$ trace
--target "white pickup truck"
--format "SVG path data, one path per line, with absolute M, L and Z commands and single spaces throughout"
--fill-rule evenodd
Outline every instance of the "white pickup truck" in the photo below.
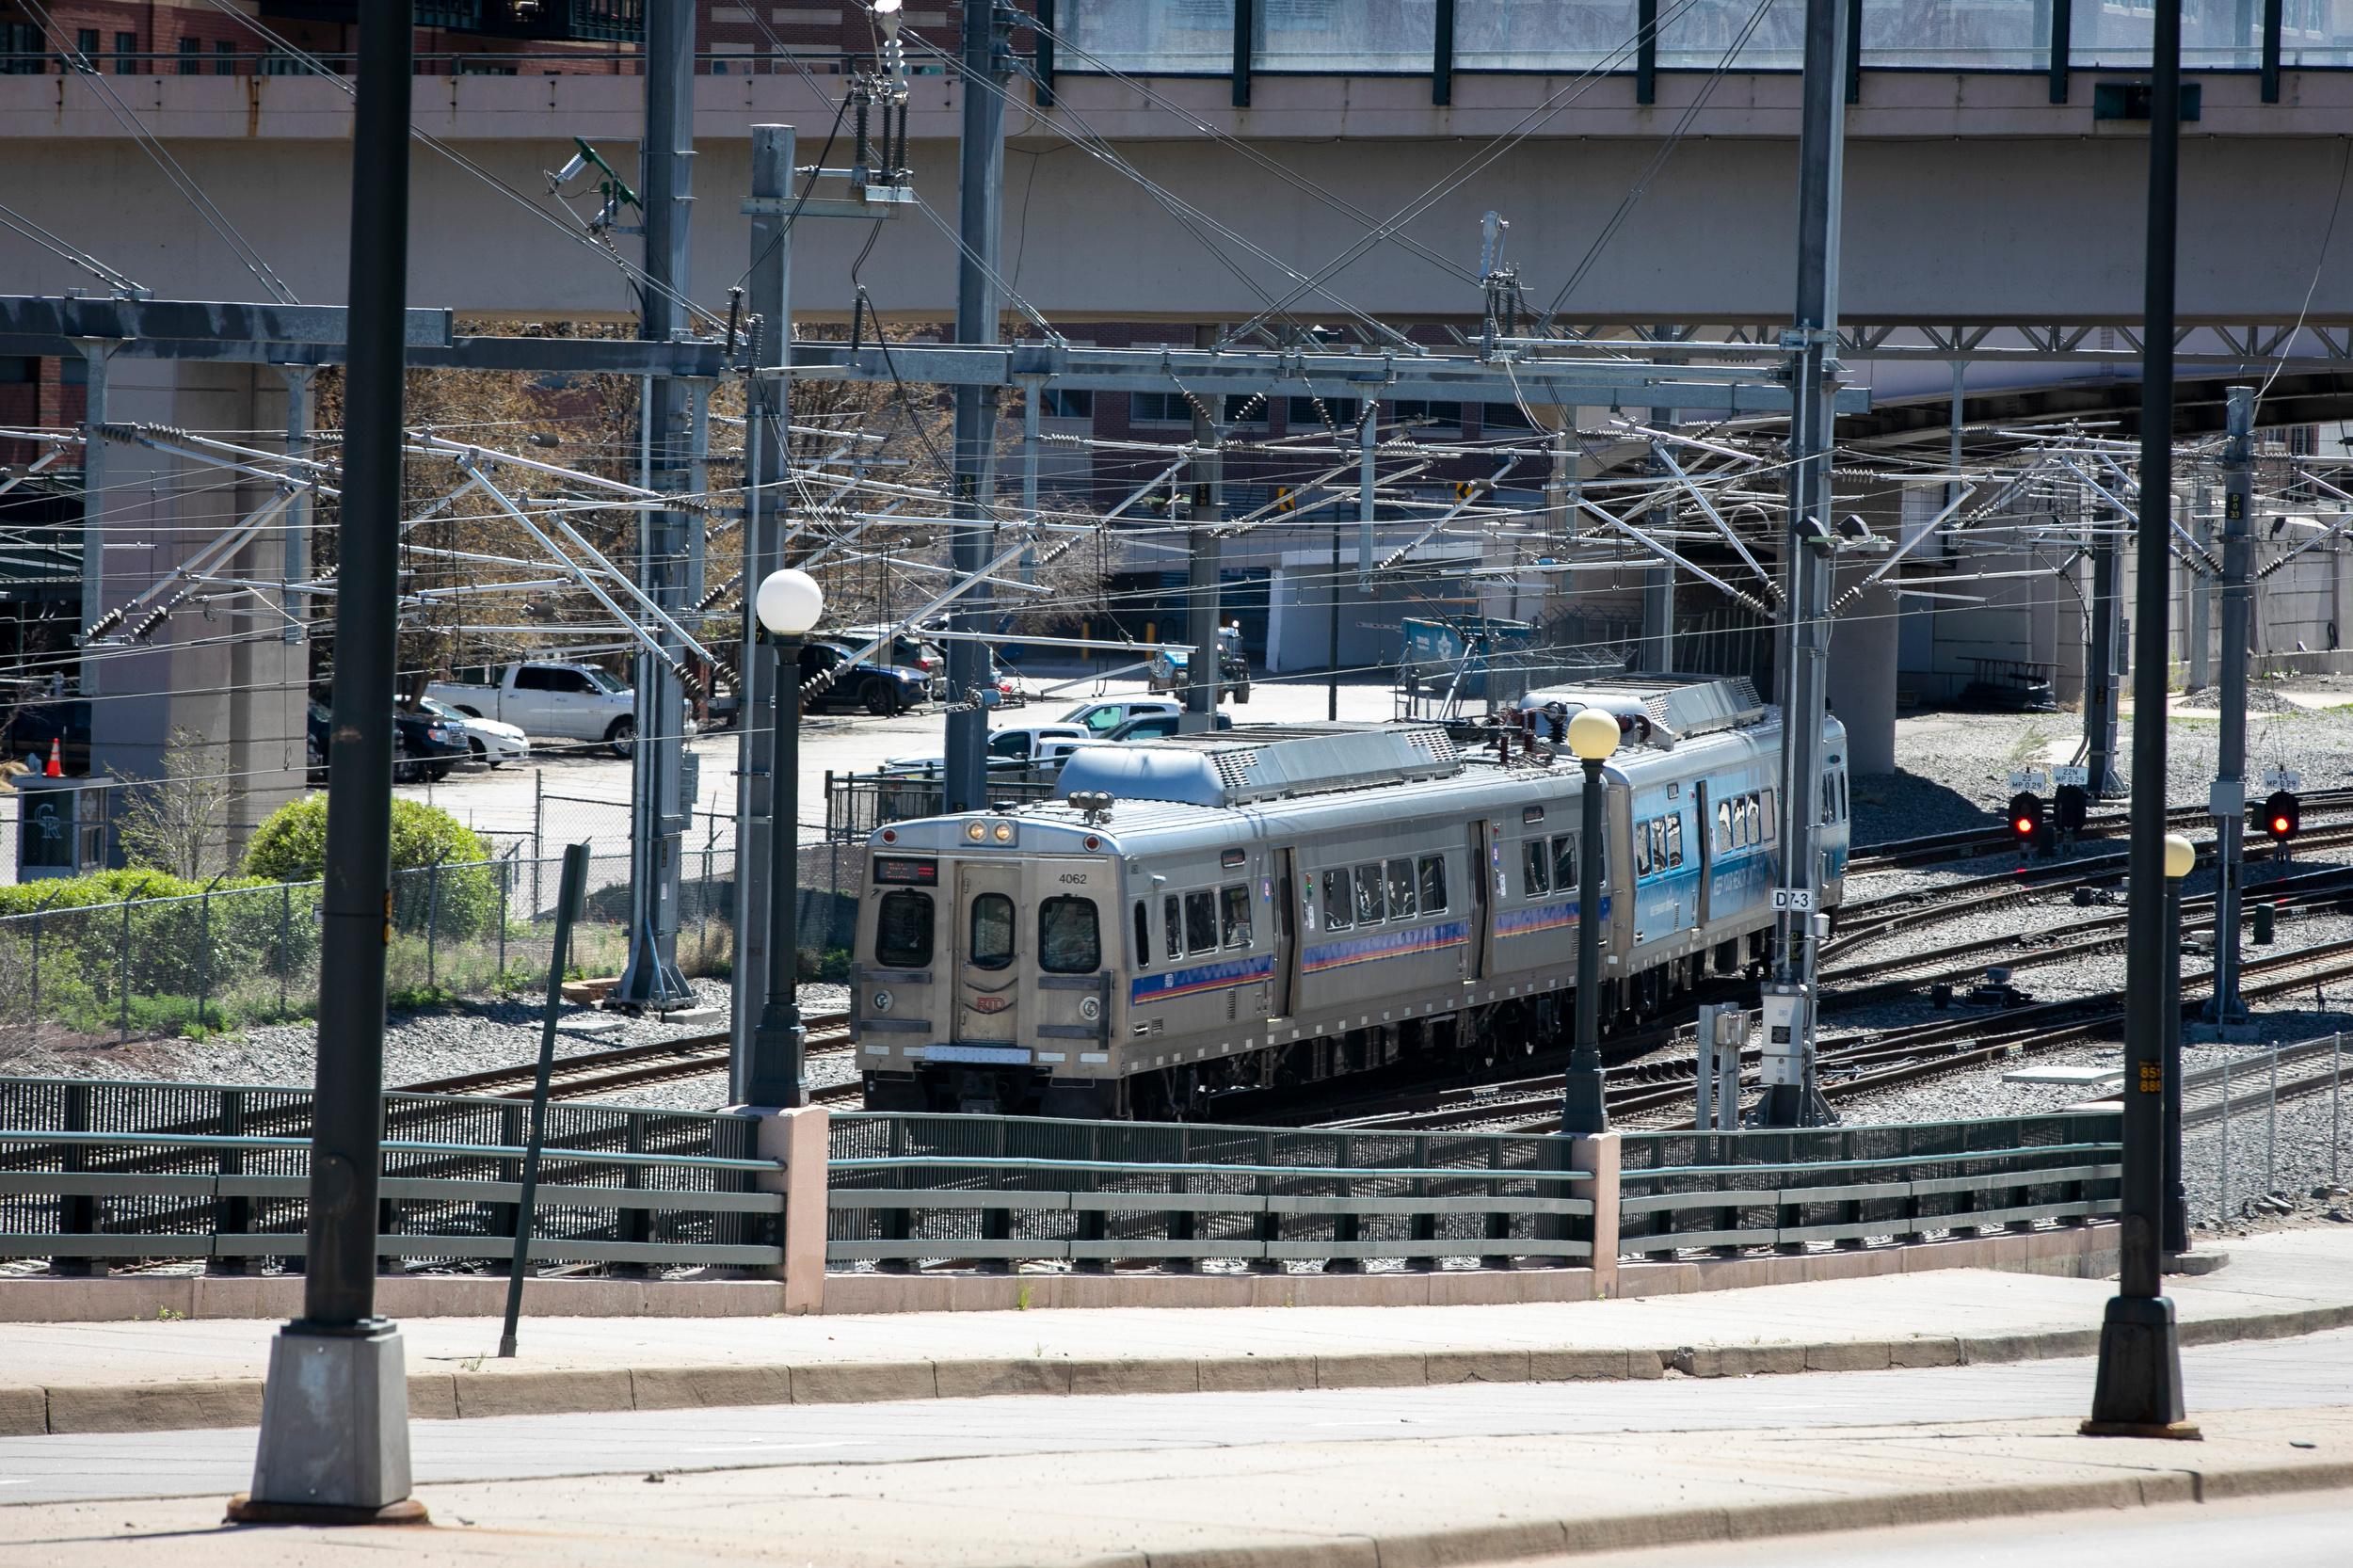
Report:
M 634 690 L 589 664 L 531 662 L 504 667 L 491 683 L 436 681 L 428 685 L 425 696 L 468 714 L 518 726 L 529 735 L 604 743 L 617 757 L 631 757 L 635 738 Z

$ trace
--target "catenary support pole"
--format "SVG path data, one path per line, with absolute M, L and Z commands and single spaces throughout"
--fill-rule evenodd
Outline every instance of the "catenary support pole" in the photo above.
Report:
M 1784 611 L 1780 636 L 1781 755 L 1779 831 L 1782 882 L 1774 969 L 1763 999 L 1768 1035 L 1764 1091 L 1756 1114 L 1764 1125 L 1790 1128 L 1832 1119 L 1814 1084 L 1814 987 L 1819 874 L 1818 828 L 1833 539 L 1831 460 L 1837 373 L 1835 359 L 1843 174 L 1843 99 L 1847 17 L 1845 0 L 1807 0 L 1799 184 L 1797 298 L 1790 334 L 1792 393 L 1788 525 L 1783 547 Z
M 2185 1419 L 2178 1337 L 2171 1302 L 2162 1294 L 2164 1011 L 2180 1000 L 2165 991 L 2163 863 L 2166 828 L 2168 648 L 2181 27 L 2180 0 L 2156 6 L 2149 142 L 2149 181 L 2134 672 L 2136 711 L 2133 736 L 2127 967 L 2119 1289 L 2104 1316 L 2089 1434 L 2195 1436 Z
M 311 492 L 307 488 L 293 500 L 282 519 L 281 582 L 278 603 L 287 621 L 280 631 L 281 641 L 291 645 L 302 642 L 310 614 L 309 597 L 294 591 L 293 586 L 308 578 L 310 558 Z M 313 454 L 311 437 L 312 397 L 317 369 L 311 366 L 280 366 L 288 403 L 285 422 L 286 454 L 291 458 L 308 458 Z
M 746 1104 L 752 1038 L 760 1003 L 749 977 L 767 973 L 771 814 L 774 788 L 773 671 L 758 647 L 757 586 L 783 564 L 790 387 L 788 377 L 756 376 L 748 382 L 745 508 L 740 651 L 738 657 L 738 824 L 734 920 L 735 972 L 746 982 L 730 986 L 730 1099 Z M 759 360 L 763 368 L 790 364 L 792 235 L 783 215 L 766 214 L 751 218 L 747 310 L 758 322 Z M 752 127 L 752 196 L 781 200 L 791 193 L 796 146 L 792 126 L 760 125 Z
M 1221 664 L 1219 631 L 1222 612 L 1223 456 L 1221 451 L 1225 424 L 1224 394 L 1213 392 L 1191 397 L 1192 440 L 1195 450 L 1187 494 L 1185 546 L 1187 550 L 1188 586 L 1186 639 L 1191 645 L 1179 729 L 1190 732 L 1212 730 L 1219 703 Z M 1221 334 L 1215 326 L 1195 327 L 1195 347 L 1213 349 Z
M 405 1358 L 397 1328 L 375 1313 L 390 881 L 393 698 L 397 647 L 412 32 L 410 6 L 385 4 L 360 9 L 349 257 L 347 364 L 330 762 L 337 784 L 328 816 L 323 887 L 317 1062 L 312 1117 L 303 1313 L 272 1341 L 252 1490 L 230 1507 L 239 1522 L 359 1523 L 424 1516 L 410 1491 Z
M 2163 1009 L 2163 1071 L 2164 1075 L 2163 1160 L 2164 1207 L 2162 1250 L 2175 1256 L 2190 1249 L 2187 1197 L 2183 1166 L 2182 1012 L 2177 1005 Z M 2166 878 L 2167 895 L 2165 995 L 2170 999 L 2180 998 L 2182 878 L 2169 875 Z
M 2252 590 L 2252 428 L 2255 396 L 2253 387 L 2233 386 L 2226 391 L 2226 439 L 2222 455 L 2223 483 L 2220 689 L 2220 720 L 2217 772 L 2209 800 L 2217 834 L 2217 888 L 2212 992 L 2207 1006 L 2208 1018 L 2219 1025 L 2244 1019 L 2247 1015 L 2240 994 L 2240 935 L 2246 810 L 2246 761 L 2249 619 Z
M 2083 709 L 2083 740 L 2087 761 L 2087 791 L 2095 799 L 2122 792 L 2122 781 L 2117 770 L 2121 676 L 2118 666 L 2121 551 L 2119 534 L 2130 521 L 2121 515 L 2114 519 L 2095 519 L 2093 540 L 2089 555 L 2090 614 L 2087 639 Z
M 693 999 L 675 960 L 686 805 L 681 793 L 685 713 L 683 688 L 671 664 L 683 648 L 675 632 L 664 627 L 655 635 L 671 662 L 642 651 L 635 660 L 635 735 L 632 752 L 631 922 L 629 957 L 613 1000 L 664 1011 Z M 649 8 L 647 24 L 643 168 L 645 280 L 640 289 L 640 333 L 643 341 L 670 342 L 691 328 L 682 296 L 689 286 L 689 223 L 692 206 L 695 6 L 662 5 Z M 641 441 L 649 457 L 646 487 L 670 492 L 692 487 L 688 479 L 687 384 L 679 378 L 653 376 L 644 383 L 650 394 L 640 407 Z M 674 620 L 684 614 L 690 533 L 700 521 L 680 509 L 640 513 L 637 575 L 641 589 Z
M 956 341 L 963 344 L 995 344 L 1000 341 L 1001 303 L 997 280 L 1002 212 L 1004 88 L 1012 72 L 1009 20 L 1000 0 L 968 0 L 964 28 Z M 953 392 L 953 499 L 952 566 L 961 578 L 976 577 L 991 555 L 995 465 L 995 391 L 960 385 Z M 950 813 L 984 808 L 988 712 L 970 703 L 988 669 L 987 646 L 968 636 L 952 640 L 947 648 L 950 693 L 945 730 L 944 805 Z M 991 590 L 976 583 L 951 616 L 951 631 L 975 634 L 989 632 Z
M 105 611 L 104 516 L 112 494 L 107 474 L 109 444 L 97 434 L 108 421 L 109 361 L 119 344 L 86 341 L 81 344 L 86 368 L 86 407 L 83 483 L 83 509 L 80 628 L 85 635 Z M 86 698 L 99 694 L 103 683 L 101 675 L 105 660 L 87 648 L 80 671 L 80 691 Z
M 2213 683 L 2212 654 L 2212 613 L 2214 594 L 2203 575 L 2194 571 L 2188 574 L 2187 601 L 2187 644 L 2188 668 L 2186 686 L 2189 691 L 2202 691 Z M 2201 473 L 2196 484 L 2190 523 L 2192 535 L 2200 551 L 2212 555 L 2213 523 L 2210 513 L 2208 483 Z
M 1328 603 L 1327 636 L 1327 722 L 1338 719 L 1341 613 L 1340 600 L 1342 577 L 1340 545 L 1343 525 L 1336 515 L 1331 521 L 1329 538 L 1329 575 L 1323 590 Z

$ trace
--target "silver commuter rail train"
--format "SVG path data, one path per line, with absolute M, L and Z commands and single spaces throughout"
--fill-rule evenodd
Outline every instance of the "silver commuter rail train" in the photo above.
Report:
M 1742 680 L 1625 675 L 1534 693 L 1494 745 L 1465 752 L 1437 725 L 1266 727 L 1080 751 L 1067 761 L 1052 803 L 897 824 L 873 833 L 856 938 L 850 1023 L 870 1108 L 1166 1119 L 1201 1115 L 1218 1093 L 1329 1080 L 1407 1057 L 1530 1053 L 1567 1025 L 1576 984 L 1581 766 L 1552 745 L 1563 714 L 1598 705 L 1616 713 L 1626 741 L 1604 770 L 1603 1015 L 1654 1012 L 1697 984 L 1708 966 L 1728 974 L 1765 961 L 1778 862 L 1778 718 Z M 1843 728 L 1825 714 L 1822 802 L 1825 906 L 1837 903 L 1849 838 Z

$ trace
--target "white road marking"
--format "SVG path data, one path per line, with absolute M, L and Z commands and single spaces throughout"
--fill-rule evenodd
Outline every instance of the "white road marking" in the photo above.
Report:
M 716 1447 L 688 1448 L 685 1452 L 702 1454 L 816 1449 L 845 1447 L 873 1446 L 873 1440 L 836 1440 L 800 1443 L 772 1443 L 757 1442 Z

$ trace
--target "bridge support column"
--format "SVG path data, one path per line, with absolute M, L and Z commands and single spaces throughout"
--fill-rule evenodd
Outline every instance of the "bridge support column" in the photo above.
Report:
M 1897 595 L 1883 582 L 1869 588 L 1840 612 L 1831 629 L 1826 684 L 1831 709 L 1846 728 L 1848 767 L 1855 776 L 1883 776 L 1896 772 L 1896 724 L 1899 630 Z M 1868 562 L 1840 571 L 1832 601 L 1836 602 L 1849 584 L 1868 573 Z M 1894 518 L 1874 518 L 1873 528 L 1895 527 Z

